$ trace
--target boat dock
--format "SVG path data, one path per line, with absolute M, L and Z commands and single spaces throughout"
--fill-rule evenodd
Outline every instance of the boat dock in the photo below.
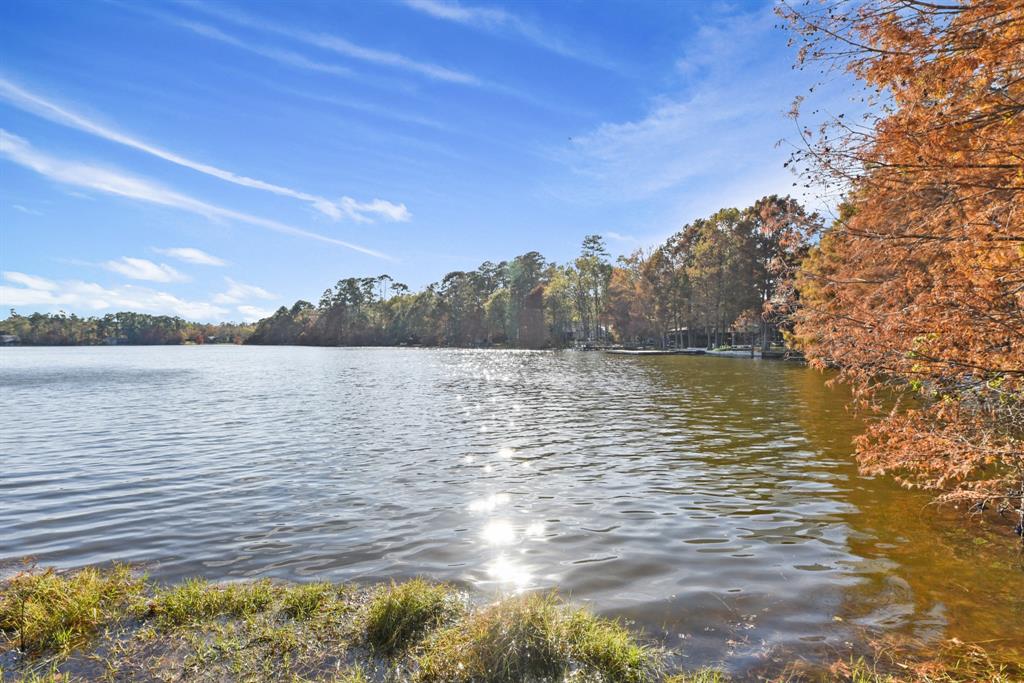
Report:
M 725 350 L 719 351 L 700 348 L 668 349 L 631 349 L 613 348 L 611 349 L 602 349 L 605 353 L 619 355 L 642 356 L 689 355 L 703 355 L 723 357 L 748 358 L 770 360 L 768 359 L 805 362 L 804 356 L 800 352 L 788 351 L 774 351 L 764 352 L 756 350 L 752 354 L 750 350 Z
M 658 349 L 607 349 L 605 353 L 620 355 L 640 355 L 644 356 L 661 355 L 705 355 L 706 349 L 666 349 L 662 350 Z

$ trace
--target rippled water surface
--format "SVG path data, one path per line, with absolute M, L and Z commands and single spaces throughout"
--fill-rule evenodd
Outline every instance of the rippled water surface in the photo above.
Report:
M 597 353 L 207 346 L 203 347 L 0 348 L 0 560 L 34 555 L 41 563 L 72 566 L 118 559 L 142 563 L 160 580 L 189 576 L 356 580 L 422 575 L 460 583 L 483 595 L 552 586 L 601 612 L 633 619 L 692 666 L 723 661 L 735 671 L 749 670 L 785 650 L 824 657 L 869 634 L 892 632 L 929 640 L 952 636 L 1022 647 L 1021 559 L 1006 535 L 964 526 L 959 517 L 925 506 L 927 499 L 855 473 L 849 443 L 860 427 L 842 408 L 844 397 L 813 371 L 792 364 L 709 357 L 615 357 Z

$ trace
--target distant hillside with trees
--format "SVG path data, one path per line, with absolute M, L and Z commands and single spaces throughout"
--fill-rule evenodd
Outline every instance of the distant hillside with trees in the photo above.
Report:
M 417 293 L 387 275 L 340 280 L 314 303 L 302 300 L 259 322 L 247 344 L 502 346 L 526 348 L 565 347 L 577 342 L 643 344 L 658 346 L 716 346 L 739 341 L 765 344 L 779 336 L 779 327 L 795 304 L 792 275 L 806 253 L 811 236 L 821 224 L 793 199 L 770 196 L 743 210 L 728 208 L 688 225 L 655 249 L 639 250 L 612 263 L 601 235 L 586 236 L 578 256 L 568 264 L 553 263 L 534 250 L 508 261 L 486 262 L 472 271 L 454 271 Z
M 0 321 L 0 340 L 7 344 L 36 345 L 89 345 L 112 344 L 149 345 L 195 343 L 242 343 L 252 333 L 253 325 L 233 323 L 207 324 L 190 322 L 178 317 L 149 315 L 131 312 L 112 313 L 99 317 L 82 317 L 62 312 L 53 314 L 35 313 L 25 316 L 17 314 L 12 308 L 8 317 Z

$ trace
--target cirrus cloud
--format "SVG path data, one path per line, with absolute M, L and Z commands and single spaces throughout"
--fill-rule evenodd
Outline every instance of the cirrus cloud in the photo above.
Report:
M 529 22 L 510 12 L 494 6 L 472 6 L 461 4 L 453 0 L 404 0 L 404 4 L 412 9 L 437 19 L 458 23 L 493 33 L 505 31 L 515 34 L 542 48 L 557 54 L 614 70 L 613 66 L 606 60 L 583 51 L 552 35 L 542 26 Z
M 51 280 L 14 271 L 7 271 L 3 273 L 4 279 L 34 290 L 40 290 L 47 291 L 57 289 L 58 285 Z
M 279 297 L 260 287 L 253 285 L 238 282 L 225 276 L 225 281 L 228 285 L 227 291 L 218 294 L 213 297 L 214 302 L 222 304 L 228 304 L 237 303 L 249 299 L 273 300 Z
M 361 222 L 372 222 L 376 218 L 395 221 L 409 221 L 412 215 L 404 204 L 378 199 L 363 204 L 349 197 L 334 200 L 311 193 L 279 185 L 233 172 L 216 166 L 189 158 L 159 146 L 142 141 L 126 133 L 100 123 L 10 81 L 0 77 L 0 98 L 21 109 L 46 119 L 137 150 L 166 161 L 233 184 L 307 202 L 320 212 L 336 220 L 345 217 Z M 23 140 L 5 133 L 4 145 L 15 146 Z
M 354 59 L 378 65 L 387 66 L 420 74 L 434 80 L 473 86 L 481 85 L 481 81 L 473 75 L 450 68 L 413 59 L 401 54 L 356 44 L 340 36 L 319 32 L 308 31 L 283 25 L 279 22 L 266 20 L 235 10 L 230 10 L 223 6 L 206 3 L 189 3 L 191 8 L 239 26 L 284 36 L 293 40 Z
M 173 248 L 154 248 L 153 250 L 158 253 L 189 263 L 198 265 L 221 266 L 225 266 L 227 261 L 196 248 L 188 247 L 175 247 Z
M 147 180 L 91 164 L 62 159 L 38 151 L 26 140 L 0 128 L 0 155 L 57 182 L 95 190 L 105 193 L 178 209 L 204 216 L 212 220 L 231 220 L 290 235 L 303 237 L 337 245 L 386 260 L 393 260 L 390 256 L 362 246 L 309 231 L 273 220 L 214 205 L 166 188 Z
M 181 282 L 189 280 L 186 276 L 169 265 L 156 263 L 145 259 L 124 256 L 120 259 L 106 261 L 102 267 L 132 279 L 160 282 Z

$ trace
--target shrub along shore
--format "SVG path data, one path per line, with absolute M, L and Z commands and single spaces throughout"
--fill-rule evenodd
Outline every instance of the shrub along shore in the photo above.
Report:
M 121 564 L 105 569 L 90 567 L 70 572 L 41 569 L 28 570 L 0 582 L 0 679 L 31 681 L 122 680 L 277 681 L 511 683 L 530 681 L 713 683 L 731 680 L 723 672 L 711 669 L 683 672 L 667 671 L 663 649 L 619 621 L 600 618 L 549 593 L 514 595 L 486 605 L 471 605 L 466 594 L 451 586 L 418 579 L 370 587 L 328 583 L 284 584 L 267 580 L 220 584 L 194 579 L 172 586 L 158 586 Z M 963 647 L 943 654 L 941 661 L 868 663 L 858 659 L 815 671 L 793 668 L 774 680 L 873 683 L 912 681 L 1013 681 L 1024 673 L 1020 666 L 997 664 L 977 648 Z

